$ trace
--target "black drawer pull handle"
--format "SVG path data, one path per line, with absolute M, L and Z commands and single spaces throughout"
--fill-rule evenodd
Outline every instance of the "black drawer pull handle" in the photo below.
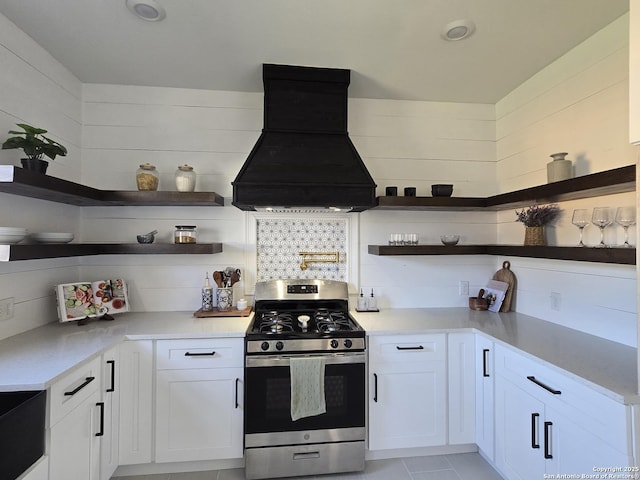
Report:
M 235 407 L 236 409 L 239 407 L 238 394 L 238 386 L 240 379 L 238 378 L 236 378 L 235 383 Z
M 424 347 L 421 345 L 417 346 L 407 347 L 397 346 L 396 345 L 397 350 L 401 351 L 410 350 L 424 350 Z
M 551 430 L 552 422 L 546 421 L 544 424 L 544 440 L 545 444 L 544 453 L 544 459 L 552 459 L 553 457 L 551 450 Z
M 106 363 L 110 365 L 111 367 L 110 383 L 111 387 L 106 389 L 106 392 L 114 392 L 115 390 L 115 361 L 113 360 L 108 360 Z
M 488 371 L 488 359 L 489 349 L 483 349 L 483 377 L 490 377 L 490 375 Z
M 536 379 L 535 376 L 527 376 L 527 379 L 534 383 L 535 384 L 555 395 L 558 395 L 562 392 L 551 387 Z
M 374 397 L 373 399 L 376 404 L 378 401 L 378 378 L 376 373 L 373 374 L 374 378 Z
M 73 390 L 69 392 L 64 392 L 65 397 L 66 396 L 73 396 L 89 384 L 94 380 L 95 380 L 95 377 L 86 377 L 85 382 L 83 383 Z
M 216 352 L 215 351 L 209 352 L 197 352 L 193 353 L 188 351 L 183 355 L 188 356 L 215 356 Z
M 532 413 L 531 416 L 531 448 L 535 449 L 540 448 L 540 446 L 537 442 L 537 422 L 539 415 L 538 413 Z
M 104 426 L 105 410 L 105 406 L 104 402 L 98 402 L 97 404 L 96 402 L 96 406 L 100 407 L 100 431 L 94 435 L 97 437 L 104 436 Z

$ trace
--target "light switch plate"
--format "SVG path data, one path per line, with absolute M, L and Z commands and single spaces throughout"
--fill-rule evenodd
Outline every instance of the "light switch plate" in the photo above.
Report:
M 0 321 L 12 319 L 14 315 L 14 297 L 10 297 L 5 299 L 0 300 Z

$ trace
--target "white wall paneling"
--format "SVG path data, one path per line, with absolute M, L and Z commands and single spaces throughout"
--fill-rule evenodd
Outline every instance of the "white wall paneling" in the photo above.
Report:
M 158 166 L 161 190 L 175 190 L 173 175 L 179 164 L 192 164 L 198 175 L 197 190 L 215 191 L 225 197 L 226 207 L 72 207 L 7 195 L 0 196 L 0 225 L 22 226 L 39 231 L 72 231 L 85 242 L 132 242 L 137 234 L 159 229 L 158 242 L 171 242 L 175 224 L 197 224 L 199 242 L 223 242 L 223 252 L 215 255 L 104 256 L 19 262 L 0 265 L 0 298 L 16 297 L 16 318 L 0 324 L 0 338 L 27 329 L 38 323 L 55 320 L 54 300 L 48 289 L 59 282 L 116 275 L 128 280 L 133 310 L 197 310 L 204 273 L 230 266 L 243 269 L 241 292 L 250 296 L 256 277 L 255 216 L 230 207 L 231 184 L 262 129 L 262 93 L 252 93 L 115 85 L 81 84 L 65 68 L 4 17 L 0 16 L 0 133 L 21 121 L 45 127 L 71 150 L 69 156 L 57 159 L 49 168 L 51 175 L 104 189 L 134 190 L 137 165 L 148 162 Z M 432 183 L 454 183 L 454 196 L 485 196 L 546 182 L 546 165 L 552 152 L 568 151 L 579 175 L 635 163 L 635 151 L 627 144 L 628 92 L 628 16 L 623 16 L 526 81 L 495 105 L 355 99 L 349 99 L 349 133 L 383 195 L 384 186 L 417 187 L 419 195 L 429 196 Z M 463 244 L 522 243 L 523 230 L 512 212 L 410 212 L 375 210 L 349 215 L 348 278 L 351 296 L 373 287 L 381 307 L 467 306 L 467 297 L 458 294 L 459 280 L 469 281 L 471 295 L 484 286 L 505 259 L 488 256 L 379 257 L 367 254 L 368 244 L 387 244 L 389 233 L 417 233 L 422 244 L 439 244 L 440 234 L 459 233 Z M 635 270 L 631 267 L 509 258 L 520 283 L 516 298 L 517 310 L 626 343 L 635 325 Z M 633 202 L 633 193 L 566 203 L 562 217 L 548 232 L 551 245 L 574 245 L 578 232 L 570 223 L 571 209 L 606 204 L 617 206 Z M 0 163 L 19 165 L 18 151 L 2 151 Z M 548 304 L 549 288 L 561 295 L 561 310 L 551 310 Z M 621 241 L 621 230 L 612 228 L 608 233 L 613 243 Z M 589 226 L 585 236 L 593 244 L 597 231 Z M 38 212 L 21 218 L 16 212 Z

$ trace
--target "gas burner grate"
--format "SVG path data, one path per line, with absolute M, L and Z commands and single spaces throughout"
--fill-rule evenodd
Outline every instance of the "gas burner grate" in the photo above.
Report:
M 263 313 L 260 319 L 259 329 L 260 333 L 278 333 L 291 332 L 294 330 L 293 323 L 293 316 L 289 313 L 283 313 L 275 311 L 272 311 Z
M 314 313 L 314 317 L 318 331 L 322 333 L 327 333 L 344 330 L 352 330 L 352 327 L 348 317 L 343 311 L 330 311 L 326 309 L 320 309 Z

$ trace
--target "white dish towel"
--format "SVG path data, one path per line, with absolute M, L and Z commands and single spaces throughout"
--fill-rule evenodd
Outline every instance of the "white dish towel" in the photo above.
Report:
M 291 387 L 291 417 L 293 421 L 306 417 L 315 416 L 326 412 L 325 390 L 324 386 L 325 368 L 325 359 L 320 357 L 304 357 L 300 358 L 290 358 L 290 365 Z

